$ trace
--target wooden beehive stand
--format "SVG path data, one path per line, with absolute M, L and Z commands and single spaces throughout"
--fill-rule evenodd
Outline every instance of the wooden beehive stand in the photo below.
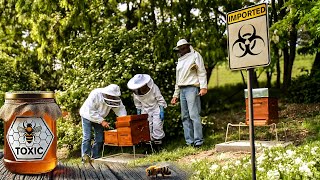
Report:
M 276 141 L 278 141 L 277 130 L 276 125 L 278 122 L 278 99 L 274 97 L 269 97 L 269 92 L 267 88 L 262 88 L 260 89 L 253 89 L 253 107 L 254 126 L 268 126 L 274 130 L 275 132 Z M 246 118 L 245 123 L 240 122 L 239 124 L 234 124 L 228 123 L 227 128 L 225 140 L 225 142 L 227 142 L 229 127 L 230 126 L 235 126 L 239 128 L 239 141 L 240 139 L 240 127 L 248 127 L 249 125 L 249 107 L 248 101 L 247 94 L 245 94 L 246 98 L 245 100 L 246 102 Z M 258 95 L 254 95 L 255 91 Z M 245 93 L 247 93 L 246 90 Z
M 134 158 L 135 156 L 135 145 L 142 143 L 149 142 L 150 140 L 150 135 L 148 119 L 148 115 L 147 114 L 144 114 L 140 115 L 129 115 L 127 116 L 117 117 L 116 125 L 116 129 L 104 131 L 104 138 L 103 153 L 104 151 L 104 147 L 105 145 L 112 146 L 120 146 L 121 148 L 124 146 L 132 146 L 133 148 Z

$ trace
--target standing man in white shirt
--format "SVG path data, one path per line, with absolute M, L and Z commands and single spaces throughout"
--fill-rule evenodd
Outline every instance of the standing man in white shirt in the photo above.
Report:
M 207 94 L 207 77 L 205 68 L 203 60 L 201 55 L 196 51 L 192 47 L 189 42 L 184 39 L 182 39 L 177 42 L 177 46 L 174 49 L 179 51 L 179 56 L 178 63 L 176 69 L 176 80 L 175 89 L 172 100 L 171 99 L 171 104 L 176 104 L 180 96 L 181 114 L 184 132 L 184 135 L 187 145 L 192 145 L 196 147 L 200 147 L 203 143 L 203 136 L 201 120 L 200 115 L 201 107 L 200 96 Z
M 122 102 L 120 98 L 121 94 L 119 86 L 115 84 L 111 84 L 103 88 L 98 88 L 93 90 L 85 101 L 81 108 L 79 112 L 82 120 L 83 136 L 81 151 L 82 155 L 82 161 L 84 162 L 91 161 L 91 158 L 94 159 L 101 157 L 103 142 L 104 132 L 103 134 L 104 128 L 109 128 L 109 123 L 104 119 L 109 113 L 111 109 L 114 111 L 117 116 L 123 116 L 127 115 L 126 109 Z M 91 130 L 93 126 L 94 132 L 94 142 L 91 148 Z

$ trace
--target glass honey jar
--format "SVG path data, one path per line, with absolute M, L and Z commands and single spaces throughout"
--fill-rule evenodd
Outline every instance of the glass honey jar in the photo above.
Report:
M 39 174 L 48 172 L 54 169 L 57 164 L 57 158 L 56 154 L 57 150 L 57 144 L 56 121 L 61 115 L 61 110 L 55 101 L 53 92 L 43 91 L 20 91 L 16 92 L 9 92 L 5 93 L 5 102 L 0 111 L 0 117 L 4 122 L 4 165 L 10 172 L 20 174 Z

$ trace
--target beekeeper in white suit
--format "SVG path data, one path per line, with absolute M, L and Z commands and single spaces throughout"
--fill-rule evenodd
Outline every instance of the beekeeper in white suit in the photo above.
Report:
M 115 84 L 111 84 L 103 88 L 98 88 L 93 90 L 89 95 L 80 109 L 80 114 L 82 121 L 83 134 L 82 147 L 81 149 L 82 153 L 82 161 L 86 162 L 91 160 L 91 158 L 95 159 L 101 157 L 101 153 L 103 144 L 103 140 L 104 134 L 103 135 L 104 128 L 109 128 L 109 123 L 104 119 L 109 113 L 111 108 L 117 116 L 123 116 L 127 115 L 126 109 L 122 102 L 120 98 L 121 94 L 119 86 Z M 94 142 L 91 148 L 91 130 L 93 126 L 94 132 Z
M 137 74 L 128 81 L 127 85 L 129 89 L 133 90 L 133 95 L 134 103 L 137 109 L 137 114 L 148 114 L 148 118 L 150 131 L 150 136 L 153 143 L 157 146 L 161 146 L 163 137 L 164 138 L 165 134 L 163 130 L 164 110 L 167 106 L 167 105 L 160 91 L 158 86 L 154 83 L 151 77 L 147 74 Z
M 186 143 L 187 146 L 192 145 L 196 147 L 201 147 L 204 141 L 203 136 L 201 120 L 200 115 L 201 107 L 200 96 L 207 94 L 207 75 L 202 56 L 198 52 L 194 50 L 190 43 L 186 39 L 181 39 L 177 42 L 177 46 L 175 48 L 178 52 L 179 57 L 178 62 L 176 69 L 176 80 L 175 89 L 172 100 L 171 99 L 171 104 L 176 104 L 179 98 L 181 107 L 181 115 Z

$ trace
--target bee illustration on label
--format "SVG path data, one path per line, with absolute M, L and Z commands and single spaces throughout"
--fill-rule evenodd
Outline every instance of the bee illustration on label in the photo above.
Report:
M 171 172 L 169 168 L 167 167 L 169 166 L 160 166 L 152 165 L 154 166 L 149 166 L 146 170 L 146 175 L 149 176 L 156 176 L 156 178 L 158 174 L 161 174 L 163 178 L 166 175 L 171 175 Z
M 19 126 L 18 127 L 18 131 L 22 133 L 24 133 L 25 139 L 28 144 L 31 144 L 34 139 L 34 134 L 41 131 L 42 129 L 42 127 L 41 126 L 37 126 L 36 128 L 36 124 L 32 121 L 30 123 L 26 121 L 24 121 L 23 124 L 23 128 Z

